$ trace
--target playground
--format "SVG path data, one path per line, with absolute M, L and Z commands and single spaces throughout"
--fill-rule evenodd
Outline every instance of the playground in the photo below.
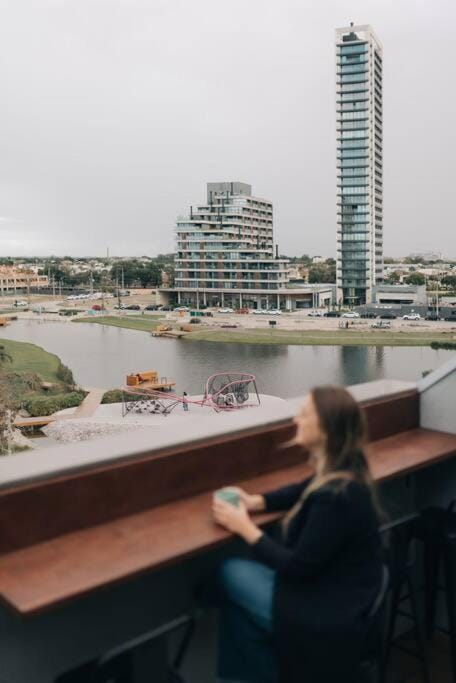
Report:
M 72 443 L 135 429 L 147 429 L 152 430 L 173 429 L 180 433 L 200 420 L 206 425 L 208 420 L 222 421 L 226 414 L 250 409 L 261 410 L 284 403 L 282 398 L 258 393 L 255 375 L 249 373 L 233 372 L 224 372 L 212 375 L 207 379 L 201 394 L 178 394 L 171 391 L 161 391 L 147 386 L 145 382 L 135 386 L 124 386 L 122 390 L 122 403 L 98 404 L 90 416 L 82 417 L 71 408 L 52 415 L 53 419 L 42 431 L 55 442 Z
M 186 395 L 167 394 L 154 388 L 140 385 L 136 388 L 128 386 L 123 389 L 122 414 L 124 418 L 128 414 L 159 414 L 165 416 L 169 415 L 177 406 L 181 406 L 185 412 L 189 412 L 190 406 L 197 406 L 201 408 L 211 408 L 216 412 L 237 410 L 237 409 L 257 406 L 261 403 L 256 384 L 256 379 L 254 375 L 248 373 L 230 372 L 213 374 L 208 378 L 203 395 L 190 397 Z

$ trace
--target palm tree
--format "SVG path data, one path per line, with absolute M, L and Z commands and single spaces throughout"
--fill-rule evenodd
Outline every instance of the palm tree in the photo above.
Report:
M 11 355 L 8 353 L 3 345 L 0 345 L 0 364 L 2 364 L 8 361 L 8 362 L 12 362 L 13 359 Z

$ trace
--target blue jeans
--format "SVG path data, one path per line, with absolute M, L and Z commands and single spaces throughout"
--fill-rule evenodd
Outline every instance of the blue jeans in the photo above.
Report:
M 215 583 L 209 590 L 209 603 L 221 608 L 218 653 L 218 675 L 220 679 L 245 683 L 276 683 L 278 679 L 278 666 L 273 637 L 272 605 L 275 576 L 275 572 L 263 564 L 239 558 L 231 558 L 220 564 Z

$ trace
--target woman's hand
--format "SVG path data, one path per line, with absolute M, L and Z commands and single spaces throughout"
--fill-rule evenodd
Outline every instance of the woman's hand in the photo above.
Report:
M 214 498 L 212 508 L 215 521 L 229 531 L 239 535 L 248 543 L 252 544 L 256 542 L 262 534 L 261 530 L 251 521 L 245 504 L 241 498 L 238 507 L 224 501 Z
M 259 512 L 265 510 L 265 502 L 263 496 L 259 494 L 250 494 L 243 490 L 242 488 L 234 486 L 229 486 L 228 489 L 236 493 L 237 493 L 240 499 L 244 504 L 248 512 Z

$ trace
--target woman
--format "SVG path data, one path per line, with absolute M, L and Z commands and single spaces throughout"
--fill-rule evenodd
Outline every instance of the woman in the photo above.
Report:
M 240 505 L 236 507 L 214 498 L 213 511 L 215 521 L 242 538 L 251 546 L 255 560 L 229 559 L 222 564 L 218 576 L 222 610 L 218 668 L 221 680 L 251 683 L 356 683 L 368 615 L 381 589 L 383 573 L 376 501 L 368 466 L 363 449 L 366 435 L 365 421 L 359 406 L 349 392 L 341 387 L 316 387 L 304 400 L 301 410 L 295 418 L 296 432 L 294 443 L 301 445 L 309 454 L 315 473 L 311 479 L 262 495 L 251 495 L 239 488 Z M 277 541 L 255 525 L 249 513 L 264 511 L 288 510 L 282 523 L 283 541 Z

